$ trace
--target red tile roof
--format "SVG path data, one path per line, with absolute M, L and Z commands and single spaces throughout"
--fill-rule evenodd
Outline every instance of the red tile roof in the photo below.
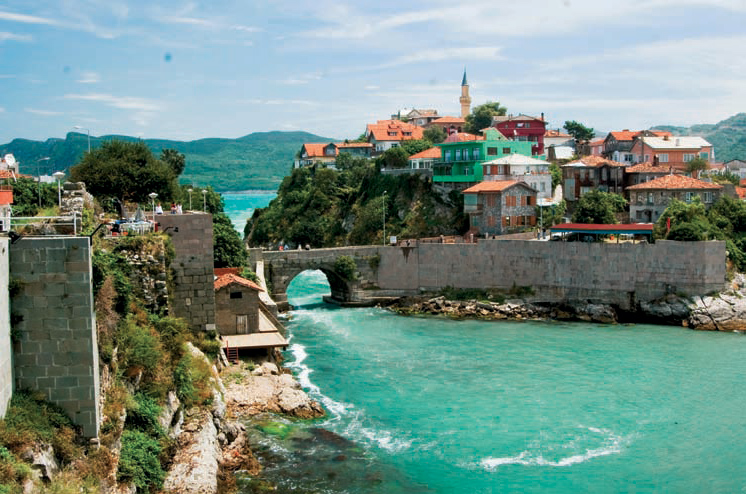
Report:
M 736 192 L 739 198 L 739 199 L 744 200 L 746 199 L 746 187 L 744 187 L 736 186 L 735 189 Z
M 226 274 L 232 274 L 239 275 L 239 273 L 241 268 L 235 267 L 231 267 L 227 268 L 214 268 L 214 274 L 217 278 Z
M 439 159 L 441 156 L 441 149 L 438 147 L 433 147 L 428 149 L 412 155 L 408 158 L 409 160 L 422 159 Z
M 724 188 L 720 185 L 707 182 L 681 175 L 666 175 L 641 184 L 634 185 L 627 188 L 629 190 L 648 190 L 646 189 L 656 190 L 660 189 L 675 190 L 704 189 L 718 190 Z
M 625 173 L 662 173 L 664 174 L 672 172 L 679 173 L 679 171 L 667 165 L 650 163 L 651 162 L 646 162 L 631 166 L 626 168 Z
M 444 141 L 444 143 L 464 142 L 468 141 L 472 141 L 485 140 L 485 136 L 478 136 L 473 134 L 461 132 L 460 134 L 455 132 L 447 137 Z
M 367 134 L 377 141 L 398 141 L 416 139 L 423 139 L 424 128 L 418 126 L 396 120 L 380 120 L 375 124 L 367 124 Z M 404 133 L 409 133 L 412 135 L 404 135 Z
M 215 280 L 214 285 L 214 289 L 217 291 L 227 286 L 235 283 L 243 286 L 249 288 L 259 291 L 264 291 L 260 286 L 253 282 L 247 279 L 246 279 L 234 274 L 230 273 L 222 276 Z
M 636 137 L 641 136 L 643 131 L 631 131 L 626 129 L 622 131 L 613 131 L 609 133 L 618 141 L 632 141 Z M 651 133 L 655 136 L 659 137 L 672 136 L 671 132 L 666 131 L 662 131 L 652 130 Z
M 331 143 L 306 143 L 302 145 L 306 151 L 307 157 L 331 157 L 324 154 L 324 148 L 328 146 Z M 336 148 L 335 150 L 335 156 L 336 154 Z
M 558 129 L 556 130 L 548 129 L 545 133 L 544 137 L 551 137 L 572 138 L 572 136 Z
M 0 170 L 0 179 L 5 179 L 14 178 L 15 176 L 12 171 L 8 170 Z
M 373 144 L 372 143 L 364 142 L 350 142 L 346 143 L 337 143 L 336 146 L 338 148 L 372 148 Z
M 611 166 L 619 166 L 621 167 L 626 166 L 624 164 L 598 156 L 584 156 L 578 160 L 562 165 L 568 167 L 575 166 L 579 166 L 596 167 L 607 164 Z
M 522 185 L 528 188 L 530 188 L 525 182 L 512 180 L 508 181 L 483 181 L 469 188 L 465 189 L 462 193 L 499 192 L 500 192 L 516 185 Z
M 445 116 L 440 118 L 439 118 L 431 122 L 431 124 L 463 124 L 465 123 L 465 119 L 458 117 Z
M 746 187 L 746 179 L 741 179 L 740 182 L 740 186 L 745 187 Z

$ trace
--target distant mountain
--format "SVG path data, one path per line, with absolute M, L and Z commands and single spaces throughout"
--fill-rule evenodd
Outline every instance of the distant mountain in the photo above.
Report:
M 304 132 L 284 132 L 275 131 L 253 133 L 237 139 L 211 138 L 192 141 L 179 141 L 159 139 L 145 139 L 144 141 L 155 154 L 159 155 L 162 149 L 173 148 L 186 156 L 186 168 L 180 179 L 181 183 L 194 183 L 199 186 L 211 185 L 218 190 L 243 190 L 254 189 L 275 190 L 285 175 L 289 174 L 295 156 L 303 144 L 309 142 L 331 142 L 336 140 Z M 0 145 L 0 154 L 12 153 L 20 163 L 20 172 L 33 175 L 46 174 L 68 169 L 79 161 L 88 146 L 86 134 L 71 132 L 64 139 L 52 138 L 42 142 L 24 139 L 15 139 L 8 144 Z M 136 137 L 116 135 L 91 137 L 92 148 L 100 146 L 102 142 L 114 139 L 130 141 L 138 141 Z M 50 160 L 40 160 L 46 157 Z
M 675 135 L 679 135 L 683 136 L 692 135 L 702 136 L 714 146 L 717 161 L 727 162 L 733 159 L 746 159 L 746 113 L 739 113 L 716 124 L 704 124 L 694 125 L 690 127 L 682 127 L 663 125 L 652 127 L 654 129 L 670 131 Z

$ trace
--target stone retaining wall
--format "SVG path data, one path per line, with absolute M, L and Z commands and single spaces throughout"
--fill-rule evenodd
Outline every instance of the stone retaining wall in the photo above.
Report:
M 8 262 L 9 264 L 8 250 L 9 242 L 7 238 L 0 238 L 0 418 L 4 417 L 13 389 L 13 375 L 10 328 L 10 313 L 7 287 L 9 282 Z

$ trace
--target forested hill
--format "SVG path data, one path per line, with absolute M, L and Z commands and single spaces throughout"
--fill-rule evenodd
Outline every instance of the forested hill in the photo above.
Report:
M 285 175 L 290 173 L 294 157 L 304 142 L 331 142 L 336 140 L 304 132 L 286 132 L 275 131 L 253 133 L 236 139 L 210 138 L 191 141 L 180 141 L 160 139 L 144 139 L 145 143 L 158 155 L 162 149 L 173 148 L 186 156 L 186 168 L 181 177 L 181 183 L 193 183 L 199 186 L 211 185 L 217 190 L 238 190 L 257 189 L 276 190 Z M 77 163 L 88 146 L 86 134 L 70 132 L 65 139 L 53 138 L 43 141 L 17 139 L 0 146 L 0 154 L 12 153 L 21 164 L 21 173 L 37 175 L 37 164 L 42 174 L 50 174 L 59 170 L 65 170 Z M 114 139 L 137 141 L 137 137 L 114 135 L 91 137 L 91 147 L 97 147 L 104 141 Z M 38 161 L 46 156 L 51 159 Z
M 681 127 L 665 125 L 661 125 L 653 127 L 654 129 L 671 131 L 675 135 L 683 135 L 681 136 L 694 135 L 701 136 L 714 145 L 717 161 L 726 162 L 733 159 L 739 159 L 746 160 L 746 113 L 739 113 L 716 124 L 706 124 L 694 125 L 690 127 Z

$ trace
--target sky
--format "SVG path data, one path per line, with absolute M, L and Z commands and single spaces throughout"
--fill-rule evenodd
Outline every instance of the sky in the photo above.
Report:
M 473 105 L 497 100 L 513 114 L 545 115 L 551 128 L 560 128 L 566 120 L 576 120 L 598 130 L 640 129 L 662 124 L 687 125 L 717 122 L 746 109 L 746 0 L 526 0 L 522 1 L 384 0 L 212 0 L 203 2 L 111 0 L 3 0 L 0 4 L 0 144 L 18 138 L 43 140 L 76 130 L 96 136 L 114 134 L 185 140 L 213 137 L 236 138 L 253 132 L 301 130 L 336 139 L 357 138 L 371 121 L 388 118 L 402 108 L 433 108 L 441 115 L 459 115 L 460 83 L 466 69 Z

